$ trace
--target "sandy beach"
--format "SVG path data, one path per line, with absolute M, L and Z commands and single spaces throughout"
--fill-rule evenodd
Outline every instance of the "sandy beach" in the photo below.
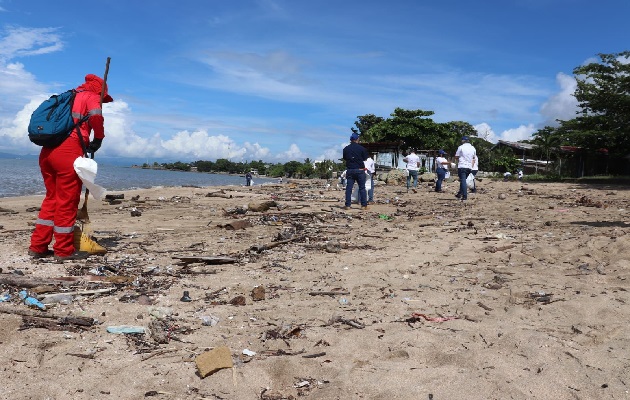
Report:
M 90 232 L 109 253 L 80 261 L 32 260 L 26 253 L 42 196 L 0 198 L 0 293 L 11 297 L 0 304 L 0 398 L 5 399 L 422 399 L 630 399 L 630 186 L 506 182 L 484 179 L 466 203 L 455 199 L 456 183 L 447 182 L 444 193 L 435 193 L 429 183 L 421 183 L 416 193 L 382 183 L 375 188 L 375 203 L 368 211 L 342 210 L 344 192 L 327 188 L 325 181 L 303 180 L 281 184 L 249 187 L 159 188 L 111 193 L 125 196 L 110 202 L 89 199 Z M 21 289 L 40 301 L 48 295 L 46 310 L 26 306 L 18 297 Z M 120 334 L 126 329 L 145 333 Z

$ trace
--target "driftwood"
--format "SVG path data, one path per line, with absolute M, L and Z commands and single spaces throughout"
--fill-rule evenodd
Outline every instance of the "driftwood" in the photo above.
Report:
M 89 295 L 107 293 L 108 293 L 113 291 L 117 289 L 114 287 L 112 287 L 108 288 L 91 290 L 87 290 L 71 291 L 65 292 L 47 293 L 47 296 L 50 296 L 58 294 L 71 295 Z
M 254 251 L 259 253 L 265 250 L 268 250 L 274 248 L 283 244 L 289 243 L 295 241 L 302 240 L 306 237 L 302 235 L 303 236 L 299 236 L 292 238 L 288 239 L 270 243 L 262 245 L 255 245 L 251 247 L 250 246 L 250 251 Z
M 216 264 L 228 264 L 237 262 L 237 258 L 225 257 L 199 256 L 174 256 L 171 258 L 180 260 L 180 262 L 187 264 L 195 263 Z
M 53 285 L 54 286 L 63 283 L 61 280 L 53 278 L 45 279 L 25 276 L 7 273 L 0 273 L 0 284 L 17 287 L 26 288 L 31 288 L 41 286 Z
M 483 251 L 488 252 L 495 253 L 499 251 L 503 251 L 516 247 L 515 245 L 508 245 L 499 247 L 495 246 L 489 246 L 483 249 Z
M 82 317 L 66 317 L 56 320 L 44 318 L 37 316 L 22 316 L 22 324 L 20 329 L 41 328 L 57 331 L 69 331 L 76 332 L 92 326 L 92 324 L 88 325 L 87 326 L 86 321 L 81 320 Z
M 215 192 L 210 192 L 205 195 L 205 197 L 216 197 L 227 198 L 229 199 L 233 197 L 233 195 L 229 194 L 227 194 L 222 190 Z M 241 197 L 243 196 L 238 196 Z
M 224 228 L 230 230 L 236 230 L 245 229 L 249 227 L 252 227 L 252 224 L 247 220 L 237 220 L 224 224 L 218 224 L 217 226 L 221 228 Z
M 95 325 L 97 321 L 92 318 L 87 317 L 65 316 L 61 316 L 44 312 L 35 312 L 29 309 L 16 308 L 10 305 L 0 304 L 0 313 L 12 314 L 22 316 L 23 322 L 21 329 L 26 329 L 34 327 L 39 327 L 51 330 L 71 330 L 75 331 L 80 329 L 84 329 Z
M 323 356 L 327 355 L 326 354 L 325 352 L 319 352 L 321 353 L 316 353 L 308 355 L 303 355 L 302 358 L 315 358 Z
M 308 294 L 312 296 L 321 295 L 328 295 L 332 296 L 337 295 L 348 295 L 351 293 L 347 291 L 312 291 Z
M 0 284 L 17 287 L 26 288 L 31 288 L 51 286 L 56 286 L 70 283 L 87 282 L 94 282 L 119 284 L 131 282 L 135 279 L 134 277 L 118 276 L 101 276 L 95 275 L 73 276 L 67 276 L 45 279 L 23 276 L 12 274 L 0 274 Z
M 327 325 L 332 325 L 335 323 L 339 322 L 350 326 L 357 329 L 364 329 L 365 325 L 361 323 L 354 320 L 347 319 L 339 316 L 334 316 L 336 317 L 333 317 L 329 320 Z

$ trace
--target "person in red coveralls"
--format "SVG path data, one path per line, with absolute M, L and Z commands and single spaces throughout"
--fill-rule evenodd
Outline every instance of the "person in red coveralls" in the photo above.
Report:
M 74 169 L 74 160 L 88 153 L 94 153 L 99 149 L 105 136 L 101 100 L 101 93 L 104 87 L 102 103 L 114 101 L 108 92 L 106 83 L 97 75 L 89 74 L 85 78 L 85 83 L 76 88 L 77 92 L 72 109 L 72 115 L 75 122 L 84 116 L 89 116 L 88 120 L 79 127 L 81 139 L 75 129 L 63 143 L 54 148 L 42 148 L 39 158 L 39 163 L 46 191 L 31 239 L 28 254 L 35 258 L 54 256 L 57 261 L 86 258 L 88 253 L 75 251 L 74 242 L 74 230 L 81 193 L 82 183 Z M 53 251 L 48 248 L 54 237 Z M 90 131 L 93 131 L 93 140 L 90 141 Z

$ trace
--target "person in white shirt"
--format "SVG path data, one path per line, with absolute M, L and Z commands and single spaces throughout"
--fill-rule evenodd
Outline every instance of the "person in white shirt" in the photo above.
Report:
M 438 157 L 436 157 L 436 171 L 437 179 L 435 187 L 435 192 L 442 192 L 442 182 L 444 181 L 450 162 L 443 156 L 447 153 L 443 150 L 438 150 Z
M 374 198 L 373 200 L 374 192 L 374 181 L 375 167 L 375 163 L 374 161 L 370 156 L 364 163 L 366 170 L 366 172 L 369 176 L 367 180 L 370 182 L 370 187 L 368 190 L 368 204 L 374 204 Z
M 476 149 L 471 145 L 467 136 L 463 136 L 462 139 L 462 143 L 458 148 L 455 154 L 458 164 L 458 177 L 460 181 L 460 187 L 459 191 L 455 196 L 463 201 L 467 200 L 467 186 L 466 179 L 477 162 Z
M 414 180 L 413 183 L 413 192 L 415 193 L 417 192 L 418 172 L 420 164 L 420 158 L 415 153 L 414 149 L 411 149 L 409 154 L 402 160 L 407 163 L 406 168 L 408 172 L 407 179 L 407 191 L 409 191 L 412 176 Z
M 522 181 L 523 177 L 523 171 L 520 169 L 519 168 L 517 176 L 519 181 Z

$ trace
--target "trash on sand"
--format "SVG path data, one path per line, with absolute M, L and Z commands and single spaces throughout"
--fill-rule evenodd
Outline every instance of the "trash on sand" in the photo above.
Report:
M 108 333 L 119 334 L 144 334 L 145 332 L 145 328 L 140 326 L 132 326 L 123 325 L 119 326 L 109 326 L 106 328 Z
M 19 298 L 23 300 L 25 305 L 32 307 L 36 307 L 42 310 L 46 309 L 45 305 L 35 298 L 28 296 L 28 293 L 24 290 L 23 290 L 19 292 Z
M 72 295 L 67 294 L 63 293 L 57 293 L 55 294 L 45 295 L 41 300 L 43 304 L 47 305 L 50 304 L 58 304 L 67 305 L 72 303 L 73 299 L 74 299 Z
M 434 322 L 443 322 L 460 318 L 457 316 L 432 317 L 430 317 L 421 313 L 413 313 L 411 317 L 408 321 L 411 322 L 415 322 L 422 318 L 427 321 Z
M 196 357 L 195 362 L 200 376 L 203 378 L 216 372 L 222 369 L 233 367 L 233 363 L 230 350 L 227 346 L 222 346 L 203 353 Z
M 185 302 L 191 302 L 192 300 L 190 296 L 188 291 L 184 291 L 183 294 L 183 295 L 180 300 L 180 301 Z
M 220 320 L 219 317 L 212 315 L 208 315 L 210 316 L 201 316 L 200 318 L 202 321 L 202 325 L 205 326 L 210 326 L 212 327 L 217 325 Z
M 242 352 L 243 355 L 244 353 L 244 355 L 252 357 L 256 355 L 256 352 L 252 351 L 248 349 L 244 349 Z

